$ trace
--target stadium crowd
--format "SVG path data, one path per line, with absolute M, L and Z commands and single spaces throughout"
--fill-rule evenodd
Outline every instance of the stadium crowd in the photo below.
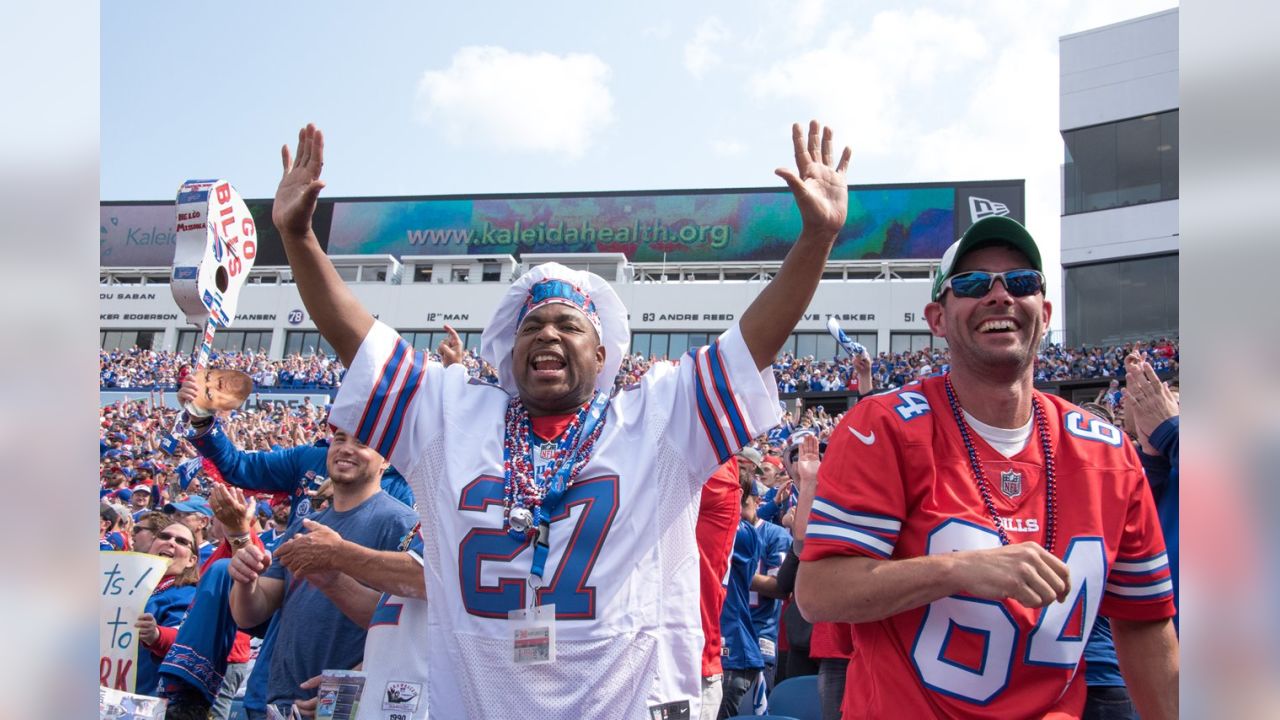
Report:
M 1132 352 L 1149 361 L 1160 376 L 1178 375 L 1178 344 L 1176 339 L 1162 338 L 1103 347 L 1066 347 L 1060 344 L 1045 344 L 1040 348 L 1035 378 L 1038 383 L 1099 377 L 1124 379 L 1124 358 Z M 329 390 L 339 388 L 345 369 L 337 358 L 322 354 L 294 355 L 278 360 L 269 359 L 264 352 L 214 352 L 210 366 L 239 370 L 250 375 L 258 388 L 288 390 Z M 172 351 L 132 349 L 100 350 L 100 385 L 101 389 L 176 390 L 189 366 L 190 356 Z M 852 359 L 844 355 L 828 360 L 782 352 L 773 365 L 780 393 L 840 391 L 857 388 L 853 381 Z M 937 372 L 945 372 L 950 366 L 950 350 L 940 347 L 893 354 L 882 352 L 872 358 L 872 378 L 875 390 L 885 390 Z M 625 357 L 616 383 L 620 387 L 637 382 L 654 362 L 669 360 L 664 356 L 635 355 Z M 462 360 L 472 377 L 496 384 L 497 373 L 472 350 L 465 353 Z M 427 357 L 438 362 L 442 358 L 431 350 Z
M 831 415 L 821 406 L 805 407 L 802 400 L 779 424 L 738 452 L 733 463 L 742 479 L 743 519 L 759 537 L 752 556 L 759 567 L 731 582 L 745 582 L 739 594 L 754 597 L 737 615 L 725 610 L 720 631 L 746 637 L 770 652 L 745 659 L 739 648 L 723 659 L 740 665 L 741 687 L 732 695 L 732 712 L 759 713 L 767 709 L 770 690 L 789 676 L 822 675 L 823 703 L 838 702 L 839 691 L 830 689 L 831 677 L 843 675 L 847 661 L 833 645 L 830 624 L 809 624 L 798 612 L 791 597 L 797 558 L 790 548 L 804 483 L 797 461 L 805 437 L 824 447 L 844 414 Z M 180 454 L 170 457 L 159 450 L 161 440 L 173 425 L 176 412 L 148 396 L 101 407 L 100 549 L 171 553 L 183 563 L 197 562 L 206 567 L 216 548 L 228 546 L 227 532 L 209 497 L 227 482 L 217 464 L 201 456 L 192 444 L 183 442 Z M 266 401 L 221 414 L 216 423 L 233 446 L 264 457 L 328 444 L 334 435 L 323 408 L 305 400 L 297 404 Z M 155 651 L 140 682 L 158 682 L 158 671 L 186 615 L 179 606 L 193 604 L 199 576 L 192 567 L 175 565 L 170 572 L 178 582 L 166 587 L 144 625 Z M 256 637 L 223 665 L 221 676 L 238 685 L 196 696 L 197 717 L 227 718 L 249 690 L 249 703 L 255 702 L 247 681 L 263 643 Z M 1177 343 L 1132 343 L 1096 353 L 1051 346 L 1043 349 L 1036 367 L 1074 368 L 1117 351 L 1177 373 Z M 1125 406 L 1134 403 L 1114 383 L 1084 407 L 1108 422 L 1121 424 L 1162 478 L 1169 476 L 1168 430 L 1160 448 L 1141 435 L 1133 418 L 1126 419 Z M 252 526 L 267 550 L 279 542 L 292 522 L 299 522 L 297 492 L 248 492 L 242 497 L 255 499 L 257 516 Z M 883 357 L 870 362 L 877 392 L 900 382 L 947 371 L 948 354 L 923 351 L 891 360 Z M 793 369 L 800 378 L 828 372 L 850 372 L 852 363 L 781 355 L 774 367 L 780 378 Z M 638 382 L 650 365 L 649 359 L 631 355 L 623 364 L 618 383 Z M 304 487 L 314 513 L 331 503 L 334 491 L 327 482 Z M 479 358 L 462 352 L 452 361 L 465 363 L 473 377 L 484 377 Z M 791 567 L 783 571 L 784 585 L 758 589 L 762 579 L 775 578 L 789 554 Z M 239 357 L 227 354 L 218 359 L 227 366 L 262 369 L 259 363 L 238 363 Z M 184 717 L 181 703 L 171 698 L 171 717 Z M 188 688 L 173 695 L 179 700 L 194 696 Z M 839 717 L 838 712 L 827 706 L 824 717 Z M 1176 468 L 1176 423 L 1172 458 Z M 817 477 L 807 477 L 810 494 Z M 166 531 L 175 522 L 183 527 Z
M 311 124 L 299 131 L 296 163 L 287 145 L 272 214 L 308 311 L 349 371 L 321 358 L 303 359 L 288 372 L 343 384 L 331 408 L 263 402 L 217 413 L 207 374 L 152 356 L 113 376 L 176 381 L 185 427 L 176 456 L 159 453 L 175 413 L 150 397 L 104 406 L 101 421 L 100 549 L 134 549 L 164 558 L 166 569 L 135 626 L 140 644 L 136 692 L 165 698 L 170 719 L 229 718 L 240 705 L 249 719 L 354 716 L 356 720 L 458 717 L 727 718 L 768 713 L 809 717 L 1024 717 L 1177 718 L 1178 399 L 1154 366 L 1177 367 L 1173 342 L 1099 350 L 1037 349 L 1050 317 L 1040 252 L 1025 227 L 1000 215 L 978 220 L 945 254 L 926 311 L 931 329 L 954 349 L 844 361 L 777 355 L 817 288 L 827 254 L 846 218 L 848 150 L 834 154 L 831 131 L 816 122 L 792 128 L 796 170 L 781 169 L 802 218 L 802 229 L 780 272 L 722 336 L 671 365 L 627 356 L 626 307 L 602 277 L 546 262 L 512 282 L 485 331 L 483 368 L 455 337 L 436 348 L 442 364 L 428 364 L 391 328 L 378 322 L 335 274 L 311 227 L 324 163 L 323 134 Z M 1089 409 L 1032 388 L 1038 358 L 1041 371 L 1113 378 Z M 838 416 L 804 403 L 779 407 L 778 394 L 803 381 L 812 390 L 857 387 L 855 405 Z M 353 712 L 324 676 L 353 668 L 364 674 L 363 694 Z M 231 359 L 252 375 L 281 380 L 273 364 L 256 357 Z

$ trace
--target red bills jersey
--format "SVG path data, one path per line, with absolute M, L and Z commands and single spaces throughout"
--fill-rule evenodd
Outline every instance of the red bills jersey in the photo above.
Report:
M 710 477 L 702 489 L 699 512 L 696 527 L 696 536 L 699 554 L 700 608 L 702 627 L 705 638 L 702 656 L 702 678 L 722 674 L 721 655 L 722 641 L 720 619 L 726 593 L 724 582 L 733 550 L 736 529 L 741 518 L 741 488 L 739 482 L 739 470 L 736 459 L 731 459 L 719 467 Z
M 1071 590 L 1065 601 L 1032 610 L 1013 600 L 998 602 L 957 594 L 882 620 L 852 625 L 854 647 L 842 707 L 844 717 L 1076 718 L 1083 710 L 1086 687 L 1079 661 L 1097 615 L 1134 620 L 1158 620 L 1174 616 L 1169 569 L 1155 507 L 1134 449 L 1120 431 L 1060 398 L 1036 392 L 1047 418 L 1056 471 L 1057 521 L 1055 554 L 1070 567 Z M 940 376 L 860 401 L 834 431 L 821 470 L 801 560 L 854 555 L 890 560 L 1001 546 L 974 476 Z M 975 447 L 1009 541 L 1046 543 L 1045 460 L 1039 433 L 1034 427 L 1025 449 L 1007 459 L 972 432 Z

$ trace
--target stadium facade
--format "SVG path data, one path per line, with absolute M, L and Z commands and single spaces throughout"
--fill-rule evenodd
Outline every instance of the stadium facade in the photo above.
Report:
M 518 195 L 325 199 L 316 212 L 317 234 L 339 271 L 367 307 L 420 348 L 438 345 L 446 323 L 460 332 L 469 347 L 478 347 L 480 332 L 512 277 L 550 259 L 609 278 L 629 309 L 634 353 L 675 357 L 729 327 L 775 273 L 800 228 L 800 218 L 786 189 L 754 189 Z M 1024 221 L 1025 186 L 1021 180 L 850 187 L 850 212 L 816 296 L 786 349 L 799 355 L 833 356 L 836 347 L 824 328 L 834 315 L 846 332 L 874 352 L 914 350 L 943 342 L 931 337 L 922 313 L 943 250 L 974 221 L 988 214 L 1006 214 Z M 174 203 L 158 202 L 104 202 L 101 206 L 100 347 L 191 351 L 198 334 L 174 303 L 168 286 L 174 246 Z M 260 249 L 231 327 L 217 333 L 216 349 L 264 350 L 273 358 L 328 349 L 301 303 L 279 241 L 269 223 L 270 199 L 247 202 L 258 224 Z
M 1061 232 L 1066 344 L 1107 345 L 1178 334 L 1179 204 L 1179 129 L 1178 12 L 1177 8 L 1060 37 L 1060 131 L 1065 143 Z

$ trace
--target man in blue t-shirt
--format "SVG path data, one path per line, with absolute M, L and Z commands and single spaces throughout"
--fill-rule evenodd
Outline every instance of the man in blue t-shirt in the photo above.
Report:
M 233 582 L 230 598 L 232 616 L 240 627 L 257 627 L 279 610 L 270 662 L 266 700 L 288 715 L 288 707 L 312 693 L 298 686 L 327 668 L 350 668 L 362 660 L 366 630 L 353 623 L 326 595 L 323 588 L 335 578 L 330 568 L 311 564 L 326 542 L 348 542 L 376 550 L 394 551 L 416 525 L 416 513 L 381 490 L 379 480 L 388 463 L 375 451 L 341 430 L 334 433 L 328 470 L 334 491 L 332 505 L 300 522 L 292 524 L 274 559 L 252 543 L 237 552 L 228 570 Z

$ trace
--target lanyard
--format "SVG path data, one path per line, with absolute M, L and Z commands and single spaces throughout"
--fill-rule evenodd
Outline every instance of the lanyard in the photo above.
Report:
M 609 394 L 597 391 L 575 436 L 563 438 L 561 449 L 571 448 L 570 452 L 563 454 L 561 462 L 548 481 L 542 501 L 534 510 L 533 519 L 538 530 L 535 543 L 531 574 L 542 578 L 549 553 L 549 532 L 550 520 L 558 510 L 566 492 L 584 440 L 591 437 L 599 422 L 604 418 L 610 399 Z M 534 444 L 529 442 L 529 449 L 532 454 Z

